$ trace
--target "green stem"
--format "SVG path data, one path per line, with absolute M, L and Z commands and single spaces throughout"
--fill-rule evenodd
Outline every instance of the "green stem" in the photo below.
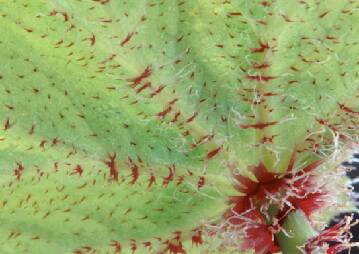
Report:
M 276 235 L 276 239 L 280 247 L 283 254 L 301 254 L 303 253 L 299 248 L 304 246 L 307 240 L 317 235 L 317 233 L 310 224 L 307 218 L 304 213 L 300 209 L 290 213 L 285 220 L 284 224 L 282 226 L 287 234 L 281 232 Z

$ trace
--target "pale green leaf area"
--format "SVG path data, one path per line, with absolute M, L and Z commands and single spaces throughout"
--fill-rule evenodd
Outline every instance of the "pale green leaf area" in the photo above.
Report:
M 208 218 L 218 215 L 222 210 L 223 205 L 215 192 L 210 188 L 205 195 L 197 192 L 189 184 L 177 189 L 173 183 L 166 188 L 158 186 L 146 190 L 143 179 L 139 179 L 139 183 L 132 186 L 126 183 L 109 183 L 99 175 L 95 184 L 91 177 L 71 177 L 58 172 L 42 178 L 35 176 L 25 179 L 19 183 L 14 183 L 11 187 L 3 185 L 1 192 L 1 217 L 2 225 L 0 230 L 1 234 L 1 250 L 11 250 L 23 253 L 69 253 L 76 247 L 91 246 L 100 250 L 109 246 L 110 240 L 115 240 L 126 243 L 135 238 L 139 242 L 148 240 L 154 235 L 165 239 L 171 236 L 174 227 L 181 225 L 181 230 L 191 230 L 202 222 L 204 215 Z M 20 233 L 19 237 L 11 236 L 11 233 Z
M 84 246 L 90 246 L 100 253 L 115 253 L 110 244 L 113 239 L 124 244 L 123 253 L 130 253 L 129 244 L 134 239 L 138 244 L 137 253 L 150 253 L 141 243 L 147 241 L 153 242 L 152 253 L 164 251 L 164 241 L 173 238 L 176 231 L 182 232 L 184 246 L 188 253 L 226 253 L 217 249 L 217 241 L 194 247 L 191 241 L 192 230 L 209 222 L 220 220 L 228 206 L 227 197 L 235 194 L 229 168 L 235 168 L 249 176 L 249 167 L 263 161 L 270 171 L 284 172 L 294 147 L 298 148 L 296 168 L 333 151 L 334 132 L 342 133 L 348 139 L 340 140 L 340 144 L 358 139 L 358 70 L 358 3 L 347 0 L 308 1 L 160 0 L 0 0 L 0 219 L 0 253 L 24 253 L 71 253 Z M 111 178 L 106 162 L 115 153 L 120 182 Z M 134 178 L 130 158 L 138 166 L 139 178 L 132 184 Z M 17 162 L 25 167 L 20 179 L 16 179 Z M 174 177 L 167 186 L 163 183 L 175 165 Z M 268 50 L 256 53 L 261 43 L 268 43 Z M 150 175 L 156 176 L 156 183 L 148 189 Z M 78 164 L 83 170 L 82 176 L 73 173 Z M 205 180 L 203 187 L 198 185 L 202 176 Z M 262 129 L 255 124 L 269 124 Z M 266 63 L 266 69 L 257 67 Z

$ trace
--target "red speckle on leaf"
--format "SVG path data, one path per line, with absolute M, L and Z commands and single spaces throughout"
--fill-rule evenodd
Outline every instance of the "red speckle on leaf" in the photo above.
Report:
M 211 159 L 217 155 L 220 151 L 222 148 L 222 146 L 221 146 L 217 148 L 212 150 L 211 151 L 207 153 L 207 159 Z
M 177 103 L 178 99 L 173 99 L 173 100 L 169 102 L 167 107 L 162 111 L 158 113 L 157 112 L 157 116 L 162 119 L 163 118 L 172 111 L 172 109 L 171 105 L 173 105 L 176 101 Z
M 195 143 L 190 146 L 193 148 L 194 148 L 200 145 L 213 139 L 214 138 L 214 134 L 209 134 L 207 135 L 206 135 L 202 137 Z
M 40 145 L 39 145 L 42 150 L 46 149 L 45 148 L 45 144 L 48 142 L 46 140 L 42 140 L 40 143 Z
M 99 3 L 103 5 L 110 3 L 111 0 L 92 0 Z
M 64 41 L 62 40 L 60 40 L 54 44 L 57 46 L 61 45 Z
M 16 176 L 16 180 L 18 180 L 19 181 L 24 170 L 25 169 L 21 162 L 16 162 L 16 167 L 14 171 L 14 175 Z
M 270 67 L 269 63 L 260 63 L 262 64 L 257 64 L 253 65 L 253 68 L 256 69 L 264 69 Z
M 99 21 L 103 23 L 112 23 L 112 19 L 100 18 Z
M 81 166 L 79 165 L 77 165 L 73 170 L 70 175 L 79 174 L 77 175 L 82 176 L 83 172 L 83 170 Z
M 94 34 L 92 34 L 92 37 L 90 37 L 91 46 L 94 46 L 96 42 L 96 38 Z
M 174 99 L 169 102 L 168 101 L 168 105 L 172 105 L 176 103 L 178 100 L 178 98 L 176 98 Z
M 154 96 L 160 94 L 158 93 L 162 93 L 161 92 L 165 87 L 166 86 L 160 85 L 155 91 L 150 94 L 150 98 L 153 98 Z
M 188 123 L 192 122 L 195 118 L 196 117 L 198 116 L 198 112 L 195 112 L 193 115 L 186 120 L 186 123 Z
M 357 112 L 350 108 L 345 106 L 344 104 L 339 104 L 341 103 L 338 104 L 341 110 L 347 113 L 354 114 L 359 116 L 359 112 Z
M 12 123 L 11 125 L 10 120 L 8 117 L 5 121 L 4 126 L 4 131 L 6 131 L 12 127 Z
M 285 21 L 286 22 L 294 22 L 287 16 L 289 15 L 281 14 L 280 15 Z
M 57 170 L 58 172 L 58 165 L 59 163 L 58 162 L 54 162 L 53 167 L 56 173 Z
M 203 244 L 202 231 L 198 229 L 194 230 L 192 231 L 194 231 L 194 235 L 192 237 L 192 244 L 196 246 L 201 245 Z
M 172 240 L 167 240 L 165 243 L 167 246 L 164 252 L 164 253 L 168 252 L 171 254 L 186 254 L 186 252 L 183 247 L 181 237 L 181 233 L 179 232 L 174 233 L 176 234 L 175 238 L 171 239 Z
M 69 15 L 65 12 L 61 12 L 55 11 L 57 10 L 52 10 L 49 15 L 51 16 L 55 16 L 59 13 L 64 17 L 64 22 L 70 21 L 69 20 Z
M 9 105 L 5 104 L 4 106 L 10 110 L 14 110 L 14 106 Z
M 147 66 L 143 72 L 138 76 L 129 80 L 130 81 L 132 82 L 131 87 L 136 87 L 140 82 L 141 84 L 142 80 L 147 78 L 152 74 L 152 70 L 150 66 Z
M 68 48 L 72 47 L 75 43 L 71 42 L 64 47 Z
M 259 82 L 267 82 L 273 79 L 275 79 L 275 77 L 271 76 L 254 75 L 253 75 L 248 75 L 245 77 L 249 80 L 253 80 Z
M 202 188 L 205 184 L 205 177 L 204 176 L 200 176 L 199 181 L 198 179 L 197 186 L 198 190 Z
M 230 12 L 229 11 L 228 16 L 240 16 L 243 14 L 240 12 Z
M 125 215 L 130 214 L 128 213 L 132 212 L 132 208 L 128 208 L 124 214 Z
M 110 178 L 111 176 L 113 180 L 117 182 L 118 180 L 118 171 L 116 163 L 116 160 L 117 154 L 115 153 L 108 155 L 108 160 L 104 162 L 108 167 L 110 170 Z
M 183 175 L 178 177 L 177 184 L 176 185 L 178 186 L 182 184 L 185 178 L 185 176 Z
M 132 173 L 132 179 L 130 183 L 132 185 L 136 182 L 139 176 L 139 172 L 138 167 L 130 157 L 128 157 L 129 162 Z
M 143 162 L 142 158 L 141 157 L 137 155 L 137 159 L 140 164 L 144 163 Z
M 155 175 L 151 172 L 151 173 L 148 186 L 147 188 L 152 188 L 150 187 L 154 184 L 156 184 L 156 179 Z
M 261 4 L 262 6 L 267 7 L 271 5 L 268 1 L 262 1 Z
M 288 84 L 291 84 L 300 83 L 296 80 L 290 80 L 289 79 Z
M 64 18 L 64 22 L 67 22 L 69 19 L 69 17 L 67 13 L 65 12 L 61 12 L 61 14 Z
M 151 82 L 146 82 L 146 83 L 136 90 L 136 92 L 137 94 L 142 92 L 144 89 L 152 87 L 151 86 Z
M 183 35 L 178 38 L 176 40 L 177 43 L 181 42 L 184 37 Z
M 263 129 L 276 124 L 278 123 L 275 121 L 271 121 L 273 122 L 264 123 L 260 123 L 249 125 L 240 125 L 239 127 L 242 129 L 254 128 L 257 129 Z
M 191 134 L 189 130 L 187 130 L 181 134 L 185 137 L 190 135 Z
M 149 250 L 153 249 L 152 248 L 152 243 L 147 241 L 148 242 L 143 242 L 144 247 Z
M 158 117 L 160 118 L 164 118 L 167 114 L 171 112 L 172 108 L 173 107 L 169 106 L 162 111 L 157 114 Z
M 100 64 L 106 64 L 108 62 L 113 60 L 117 55 L 118 54 L 111 54 L 109 57 L 100 62 Z
M 253 53 L 263 53 L 265 51 L 270 48 L 268 43 L 264 43 L 260 42 L 260 47 L 256 48 L 252 48 L 251 51 Z
M 54 16 L 58 13 L 57 12 L 56 10 L 52 10 L 49 15 L 50 16 Z
M 173 181 L 175 170 L 175 166 L 173 163 L 173 165 L 168 167 L 169 171 L 169 173 L 165 178 L 164 176 L 162 186 L 166 186 L 170 183 L 169 182 Z
M 133 32 L 132 32 L 128 34 L 120 44 L 121 48 L 122 47 L 129 42 L 135 33 Z
M 87 254 L 91 252 L 92 253 L 96 252 L 97 251 L 92 248 L 94 247 L 88 246 L 82 246 L 81 248 L 74 251 L 73 253 L 76 254 Z
M 180 117 L 181 113 L 179 110 L 178 113 L 177 111 L 171 121 L 171 123 L 176 123 L 177 122 L 179 117 Z
M 268 96 L 266 97 L 274 96 L 278 95 L 278 94 L 270 92 L 266 92 L 268 93 L 264 93 L 263 96 Z
M 121 253 L 122 251 L 122 246 L 120 242 L 117 241 L 113 241 L 110 243 L 110 247 L 111 245 L 114 249 L 115 253 Z
M 31 127 L 30 132 L 29 130 L 29 135 L 33 135 L 35 130 L 36 125 L 34 123 Z
M 321 14 L 320 14 L 319 18 L 323 18 L 330 12 L 328 11 L 325 12 Z
M 268 23 L 266 21 L 262 20 L 257 20 L 256 22 L 259 24 L 266 26 Z
M 336 40 L 336 38 L 332 36 L 328 35 L 325 37 L 325 38 L 329 40 Z
M 269 137 L 264 136 L 261 141 L 262 145 L 263 144 L 273 143 L 273 139 L 278 135 L 273 135 Z
M 132 254 L 134 254 L 135 253 L 137 249 L 137 245 L 135 240 L 131 240 L 131 243 L 130 243 Z
M 52 146 L 55 146 L 60 143 L 60 141 L 56 136 L 52 141 Z

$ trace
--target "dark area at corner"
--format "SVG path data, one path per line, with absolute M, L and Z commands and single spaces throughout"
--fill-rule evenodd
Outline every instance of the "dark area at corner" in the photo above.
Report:
M 355 153 L 352 160 L 347 161 L 343 163 L 343 166 L 348 167 L 348 171 L 347 174 L 352 180 L 353 181 L 351 185 L 352 185 L 354 193 L 357 194 L 355 198 L 356 198 L 356 203 L 359 204 L 359 153 Z M 353 236 L 354 237 L 350 240 L 353 242 L 359 242 L 359 223 L 353 227 L 352 228 L 351 232 Z M 341 252 L 340 254 L 359 254 L 359 248 L 352 248 L 349 252 L 349 250 Z M 335 221 L 339 220 L 344 217 L 352 214 L 353 213 L 342 213 L 344 214 L 339 214 L 335 220 Z M 358 220 L 359 222 L 359 213 L 357 212 L 353 214 L 353 220 Z M 333 220 L 332 224 L 336 223 Z

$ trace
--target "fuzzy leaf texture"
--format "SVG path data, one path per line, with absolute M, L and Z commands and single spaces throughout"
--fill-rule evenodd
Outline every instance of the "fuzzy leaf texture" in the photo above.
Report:
M 359 2 L 347 0 L 260 1 L 228 0 L 33 0 L 0 0 L 0 124 L 0 170 L 1 174 L 0 205 L 0 253 L 186 253 L 226 253 L 222 237 L 212 237 L 205 225 L 219 223 L 229 206 L 228 197 L 234 194 L 232 169 L 253 180 L 252 167 L 261 163 L 271 172 L 282 175 L 287 170 L 293 151 L 297 151 L 294 169 L 302 168 L 319 159 L 327 157 L 346 145 L 358 141 L 359 106 L 358 65 Z

